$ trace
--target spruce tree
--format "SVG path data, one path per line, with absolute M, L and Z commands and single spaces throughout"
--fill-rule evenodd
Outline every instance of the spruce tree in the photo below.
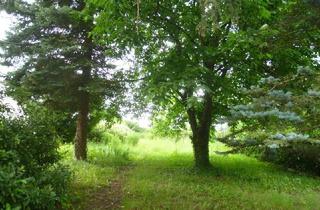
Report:
M 242 129 L 246 132 L 245 138 L 253 139 L 252 135 L 260 132 L 261 138 L 256 140 L 271 143 L 266 140 L 296 140 L 319 139 L 319 119 L 320 115 L 319 102 L 320 97 L 319 86 L 319 68 L 299 67 L 296 73 L 280 78 L 269 77 L 260 79 L 259 84 L 243 91 L 250 99 L 250 103 L 234 106 L 231 110 L 232 115 L 231 120 L 235 125 L 240 121 L 242 125 Z M 255 127 L 255 130 L 243 128 L 250 128 Z
M 3 2 L 1 6 L 9 13 L 15 16 L 17 22 L 8 35 L 6 39 L 0 43 L 3 52 L 1 56 L 3 64 L 15 67 L 15 71 L 7 75 L 7 93 L 12 96 L 20 103 L 27 100 L 32 100 L 51 108 L 77 114 L 75 142 L 75 156 L 77 160 L 85 160 L 87 156 L 87 144 L 88 124 L 91 111 L 102 106 L 106 96 L 110 106 L 117 107 L 118 96 L 123 90 L 120 83 L 115 81 L 122 73 L 113 70 L 113 66 L 107 63 L 107 47 L 96 44 L 90 34 L 94 24 L 94 17 L 95 11 L 88 6 L 84 0 L 37 0 L 31 4 L 24 1 Z

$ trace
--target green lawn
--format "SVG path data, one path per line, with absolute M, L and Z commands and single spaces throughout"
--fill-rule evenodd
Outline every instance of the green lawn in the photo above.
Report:
M 255 159 L 241 155 L 230 155 L 226 156 L 211 154 L 211 161 L 215 168 L 207 172 L 198 172 L 192 169 L 193 163 L 191 146 L 188 140 L 175 142 L 169 139 L 157 139 L 143 138 L 134 146 L 124 146 L 126 153 L 112 153 L 107 145 L 89 144 L 89 159 L 88 163 L 83 162 L 79 163 L 67 158 L 66 162 L 71 164 L 75 174 L 75 181 L 73 185 L 73 192 L 82 202 L 75 202 L 79 208 L 86 202 L 85 197 L 92 193 L 100 187 L 105 187 L 111 179 L 116 176 L 116 168 L 121 165 L 134 165 L 126 174 L 126 180 L 124 184 L 124 197 L 122 204 L 124 209 L 316 209 L 320 209 L 320 179 L 283 170 L 272 165 L 260 162 Z M 219 151 L 227 149 L 222 144 L 212 144 L 210 149 Z M 70 146 L 64 146 L 62 150 L 71 152 Z

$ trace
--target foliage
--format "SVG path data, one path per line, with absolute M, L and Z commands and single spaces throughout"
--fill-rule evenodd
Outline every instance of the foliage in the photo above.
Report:
M 309 67 L 299 67 L 296 74 L 292 74 L 285 77 L 279 78 L 270 77 L 261 79 L 259 86 L 254 86 L 247 90 L 243 90 L 251 97 L 251 102 L 245 105 L 240 105 L 234 106 L 231 112 L 234 119 L 239 119 L 249 124 L 253 124 L 266 133 L 269 132 L 270 136 L 268 137 L 277 140 L 301 140 L 311 138 L 318 138 L 319 112 L 319 75 L 318 71 L 310 69 Z M 295 132 L 299 134 L 294 134 Z
M 107 143 L 108 141 L 108 137 L 106 136 L 104 136 L 104 134 L 106 130 L 102 128 L 98 125 L 94 127 L 91 130 L 91 131 L 88 136 L 88 141 L 91 142 L 102 142 Z
M 1 61 L 3 65 L 14 67 L 15 71 L 8 74 L 6 78 L 6 92 L 22 105 L 31 101 L 47 107 L 66 113 L 69 117 L 77 114 L 77 126 L 75 138 L 75 154 L 78 159 L 86 159 L 86 142 L 87 134 L 90 130 L 88 121 L 96 116 L 94 110 L 101 110 L 105 105 L 111 113 L 118 116 L 119 105 L 123 100 L 123 93 L 124 87 L 121 81 L 124 76 L 121 71 L 117 70 L 109 61 L 113 54 L 107 53 L 107 46 L 94 43 L 90 34 L 94 24 L 95 9 L 86 8 L 86 2 L 82 0 L 75 3 L 73 0 L 65 1 L 37 1 L 27 2 L 20 0 L 9 4 L 4 4 L 2 8 L 15 17 L 17 21 L 7 35 L 6 39 L 0 42 L 1 51 Z
M 243 91 L 252 99 L 250 103 L 233 107 L 232 114 L 235 125 L 241 120 L 244 133 L 237 136 L 241 143 L 232 145 L 236 147 L 258 147 L 263 159 L 275 162 L 283 165 L 301 170 L 307 170 L 320 174 L 319 167 L 319 119 L 320 115 L 319 106 L 319 72 L 308 67 L 299 67 L 296 73 L 280 78 L 268 77 L 261 80 L 259 85 Z M 228 144 L 233 144 L 229 140 Z M 252 130 L 253 126 L 256 129 Z
M 140 133 L 144 132 L 145 130 L 144 128 L 140 127 L 138 123 L 131 121 L 125 121 L 125 123 L 131 130 L 135 132 Z
M 42 1 L 36 1 L 32 3 L 28 3 L 21 1 L 17 1 L 10 7 L 5 9 L 11 14 L 17 17 L 17 22 L 12 29 L 5 40 L 1 41 L 2 55 L 2 63 L 9 66 L 13 66 L 17 69 L 7 76 L 8 83 L 7 92 L 14 96 L 17 101 L 22 102 L 26 100 L 34 100 L 41 101 L 43 105 L 51 106 L 57 109 L 72 112 L 77 112 L 81 101 L 80 94 L 82 90 L 90 91 L 91 101 L 93 107 L 101 105 L 104 96 L 110 96 L 109 101 L 116 92 L 121 90 L 120 86 L 110 80 L 110 70 L 115 67 L 108 62 L 105 62 L 106 57 L 105 53 L 105 48 L 88 41 L 92 19 L 90 11 L 84 10 L 85 4 L 82 0 L 75 8 L 72 4 L 72 1 L 54 1 L 50 2 Z M 84 73 L 89 66 L 90 70 L 90 78 L 85 82 Z M 118 76 L 121 77 L 119 72 L 115 71 Z M 15 63 L 18 59 L 20 64 Z
M 91 4 L 101 11 L 97 17 L 97 24 L 93 31 L 94 37 L 103 43 L 113 44 L 114 50 L 121 54 L 125 54 L 132 49 L 136 54 L 138 74 L 143 80 L 137 84 L 141 87 L 138 94 L 142 103 L 152 103 L 154 115 L 160 114 L 160 124 L 175 131 L 184 130 L 188 122 L 192 131 L 192 139 L 196 150 L 196 162 L 208 166 L 208 145 L 211 127 L 220 118 L 229 114 L 229 108 L 240 103 L 246 99 L 239 90 L 244 87 L 248 88 L 265 75 L 284 75 L 293 71 L 297 65 L 311 65 L 316 57 L 318 38 L 313 39 L 308 35 L 299 36 L 298 32 L 302 29 L 309 29 L 310 33 L 316 35 L 319 29 L 311 24 L 315 21 L 316 14 L 314 10 L 307 25 L 290 23 L 289 18 L 295 14 L 297 8 L 302 8 L 305 12 L 310 6 L 307 2 L 269 0 L 265 1 L 254 1 L 248 0 L 226 1 L 221 0 L 209 1 L 191 1 L 187 3 L 181 0 L 167 1 L 136 1 L 133 8 L 132 1 L 101 1 L 91 0 Z M 296 27 L 292 37 L 286 24 L 290 27 Z M 169 118 L 163 121 L 161 117 Z
M 176 113 L 172 110 L 170 112 L 165 110 L 161 110 L 163 111 L 157 111 L 159 112 L 154 111 L 152 119 L 152 131 L 153 131 L 155 135 L 166 136 L 172 136 L 170 137 L 177 136 L 175 137 L 182 135 L 185 130 L 186 130 L 187 126 L 185 121 L 186 121 L 187 116 L 182 112 L 181 111 L 180 115 Z M 178 110 L 175 110 L 180 112 L 179 108 Z M 175 117 L 171 116 L 174 115 Z
M 36 119 L 40 121 L 47 121 L 45 122 L 51 126 L 46 128 L 51 129 L 52 134 L 57 137 L 60 141 L 65 142 L 71 142 L 74 140 L 74 136 L 76 128 L 75 121 L 76 121 L 75 116 L 69 113 L 53 110 L 49 108 L 40 105 L 40 104 L 32 102 L 28 102 L 23 105 L 22 109 L 23 113 L 31 118 Z
M 320 175 L 320 157 L 319 153 L 320 149 L 320 141 L 309 141 L 305 140 L 303 141 L 294 141 L 288 144 L 280 146 L 277 146 L 277 144 L 273 144 L 266 147 L 262 157 L 265 160 L 273 162 L 291 168 L 304 172 L 309 172 L 315 174 Z
M 137 127 L 139 126 L 134 123 L 130 123 L 130 126 L 128 126 L 128 121 L 127 121 L 123 123 L 114 124 L 112 127 L 108 127 L 105 123 L 101 122 L 94 127 L 92 131 L 89 135 L 89 141 L 95 142 L 98 143 L 103 143 L 107 145 L 113 146 L 129 144 L 127 145 L 136 145 L 138 142 L 140 138 L 144 133 L 141 132 L 143 128 Z M 139 132 L 135 131 L 138 130 Z M 130 128 L 132 127 L 133 129 Z
M 105 127 L 104 123 L 101 123 L 100 121 L 100 123 L 93 127 L 91 131 L 88 136 L 88 140 L 91 142 L 102 143 L 108 144 L 113 141 L 121 141 L 124 137 L 123 135 L 111 132 L 111 129 L 106 127 Z
M 214 112 L 219 116 L 226 114 L 226 108 L 231 104 L 237 103 L 241 97 L 237 92 L 239 87 L 248 87 L 253 84 L 264 74 L 284 74 L 284 72 L 292 72 L 298 64 L 310 63 L 317 49 L 306 49 L 315 43 L 304 36 L 304 42 L 295 36 L 298 43 L 287 43 L 283 41 L 289 29 L 280 27 L 298 8 L 306 10 L 308 5 L 294 1 L 289 1 L 284 4 L 277 1 L 261 1 L 257 2 L 247 1 L 193 1 L 188 4 L 179 0 L 170 2 L 160 1 L 156 2 L 152 1 L 136 2 L 134 8 L 131 1 L 116 2 L 110 1 L 92 1 L 93 5 L 102 10 L 97 19 L 98 23 L 94 30 L 94 35 L 103 42 L 112 43 L 125 53 L 128 46 L 133 47 L 142 66 L 141 74 L 146 75 L 142 83 L 143 97 L 149 99 L 156 105 L 155 110 L 160 109 L 159 113 L 170 112 L 165 116 L 176 119 L 170 120 L 173 130 L 180 126 L 184 129 L 184 123 L 176 123 L 182 121 L 187 123 L 186 109 L 193 107 L 198 113 L 204 107 L 203 93 L 210 92 L 214 97 Z M 309 28 L 312 33 L 318 33 L 316 29 L 308 22 L 304 29 Z M 315 17 L 316 12 L 310 10 L 309 22 Z M 181 97 L 185 92 L 191 92 L 184 101 Z M 298 24 L 294 36 L 301 30 L 302 25 Z M 276 37 L 269 47 L 267 42 L 273 37 Z M 214 64 L 214 70 L 205 65 L 209 63 Z M 295 49 L 288 45 L 296 45 L 300 47 Z M 285 59 L 291 65 L 283 65 Z M 185 107 L 181 102 L 185 102 L 189 106 Z M 226 77 L 220 75 L 227 71 Z M 290 28 L 296 25 L 290 23 Z M 216 42 L 218 46 L 211 46 Z M 236 101 L 231 99 L 237 97 Z M 287 51 L 282 49 L 287 47 Z M 103 21 L 107 19 L 111 21 Z M 273 65 L 269 65 L 270 61 Z
M 21 117 L 15 118 L 8 117 L 8 113 L 1 112 L 0 117 L 0 186 L 1 190 L 0 199 L 0 209 L 50 209 L 59 208 L 67 202 L 67 188 L 71 178 L 69 170 L 63 166 L 58 164 L 60 157 L 57 150 L 59 145 L 55 136 L 54 127 L 47 120 L 43 118 L 42 112 L 34 112 L 30 115 L 26 115 Z

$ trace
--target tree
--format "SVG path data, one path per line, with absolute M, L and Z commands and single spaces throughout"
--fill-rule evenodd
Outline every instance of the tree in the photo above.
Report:
M 319 138 L 319 117 L 320 113 L 319 100 L 320 95 L 319 90 L 319 72 L 308 67 L 299 67 L 297 73 L 288 75 L 280 79 L 278 78 L 270 77 L 261 79 L 260 84 L 244 91 L 251 98 L 250 103 L 235 106 L 231 109 L 232 113 L 233 119 L 242 120 L 242 123 L 249 125 L 254 125 L 255 129 L 254 133 L 259 132 L 263 133 L 266 139 L 281 139 L 285 140 L 289 138 L 289 140 L 295 139 L 294 136 L 298 139 L 303 139 L 306 137 Z
M 115 2 L 111 1 L 91 1 L 98 8 L 103 8 L 97 20 L 97 26 L 94 31 L 96 36 L 107 43 L 116 42 L 114 46 L 125 51 L 126 47 L 130 47 L 134 49 L 141 67 L 140 76 L 145 79 L 141 82 L 141 92 L 142 98 L 152 102 L 155 111 L 165 114 L 175 123 L 183 128 L 187 121 L 192 131 L 191 140 L 194 148 L 195 164 L 198 168 L 210 168 L 209 155 L 209 143 L 211 126 L 222 116 L 227 115 L 229 107 L 240 102 L 242 97 L 238 90 L 243 87 L 248 87 L 258 81 L 261 76 L 273 70 L 268 64 L 270 57 L 267 39 L 276 35 L 277 31 L 273 30 L 267 26 L 275 24 L 280 15 L 280 9 L 287 4 L 279 1 L 249 1 L 245 0 L 231 1 L 216 0 L 208 1 L 175 1 L 136 1 L 133 8 L 132 1 Z M 290 71 L 292 67 L 285 69 Z
M 85 1 L 79 0 L 57 0 L 51 1 L 39 0 L 32 3 L 22 1 L 4 2 L 2 6 L 9 13 L 17 17 L 17 23 L 4 41 L 0 43 L 4 52 L 1 56 L 4 64 L 15 67 L 17 70 L 7 76 L 7 93 L 12 96 L 20 103 L 31 100 L 56 110 L 77 114 L 75 142 L 75 157 L 79 160 L 85 160 L 87 156 L 87 143 L 88 123 L 90 116 L 90 112 L 104 105 L 104 99 L 107 98 L 107 104 L 116 110 L 121 99 L 123 88 L 122 84 L 117 79 L 122 77 L 121 72 L 114 70 L 114 66 L 107 62 L 108 50 L 106 46 L 94 43 L 90 33 L 94 26 L 94 20 L 95 10 L 87 7 Z
M 318 35 L 320 32 L 320 23 L 319 19 L 320 9 L 320 5 L 315 1 L 295 1 L 287 7 L 277 22 L 273 27 L 277 29 L 277 36 L 273 37 L 272 42 L 269 43 L 270 49 L 276 51 L 270 56 L 269 65 L 273 70 L 260 81 L 257 85 L 252 87 L 245 91 L 246 98 L 248 99 L 244 105 L 236 106 L 231 109 L 234 114 L 245 114 L 244 110 L 245 109 L 256 117 L 242 116 L 241 124 L 246 124 L 249 129 L 252 128 L 252 123 L 256 130 L 260 128 L 262 133 L 278 131 L 285 130 L 290 126 L 300 132 L 313 131 L 317 126 L 317 116 L 316 112 L 310 113 L 311 110 L 316 111 L 317 98 L 307 96 L 308 89 L 317 88 L 318 74 L 318 70 L 320 65 L 319 58 L 319 50 L 320 38 Z M 241 130 L 235 131 L 233 136 L 241 133 L 240 131 L 248 132 L 245 125 Z M 299 123 L 293 120 L 294 116 L 298 119 L 306 118 L 303 123 Z M 290 107 L 284 106 L 288 103 L 293 105 Z M 240 121 L 232 120 L 235 125 Z M 291 121 L 286 120 L 287 116 Z M 282 116 L 280 121 L 278 116 Z M 277 109 L 278 111 L 272 110 L 270 109 Z M 309 108 L 314 106 L 314 109 Z
M 320 21 L 319 23 L 320 5 L 315 1 L 297 1 L 286 8 L 285 12 L 275 26 L 278 29 L 279 33 L 271 44 L 273 49 L 277 49 L 269 63 L 272 68 L 279 69 L 277 72 L 273 71 L 272 74 L 267 75 L 256 85 L 243 91 L 248 100 L 243 104 L 235 106 L 231 109 L 232 116 L 229 121 L 229 125 L 232 125 L 231 133 L 223 138 L 217 139 L 235 148 L 233 151 L 238 151 L 252 154 L 252 151 L 262 159 L 303 171 L 308 171 L 319 174 L 319 73 L 319 50 L 320 38 L 318 35 L 320 32 Z M 300 62 L 305 63 L 304 67 L 298 66 L 295 71 L 288 71 L 288 66 L 291 67 L 301 64 Z
M 243 91 L 250 97 L 250 102 L 235 106 L 231 109 L 232 115 L 230 119 L 234 127 L 230 134 L 218 140 L 234 148 L 229 152 L 241 152 L 247 154 L 253 155 L 264 160 L 276 163 L 290 168 L 294 168 L 304 172 L 307 171 L 318 174 L 320 173 L 319 160 L 320 142 L 319 140 L 320 132 L 319 120 L 320 110 L 319 101 L 320 97 L 319 86 L 319 67 L 299 67 L 296 73 L 289 74 L 280 78 L 269 77 L 261 79 L 258 85 Z

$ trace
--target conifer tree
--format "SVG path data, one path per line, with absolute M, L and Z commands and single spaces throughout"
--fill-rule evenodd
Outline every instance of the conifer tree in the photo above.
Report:
M 257 86 L 253 86 L 243 92 L 248 95 L 250 99 L 250 103 L 234 106 L 231 111 L 233 120 L 240 120 L 242 124 L 251 127 L 255 127 L 255 131 L 246 130 L 246 138 L 250 138 L 250 134 L 260 133 L 263 139 L 259 139 L 257 143 L 266 140 L 296 140 L 319 139 L 320 108 L 319 103 L 320 96 L 319 87 L 319 71 L 313 69 L 309 67 L 299 67 L 296 73 L 291 74 L 281 78 L 275 78 L 271 76 L 266 78 L 262 78 Z
M 79 160 L 85 160 L 87 156 L 87 144 L 88 124 L 91 111 L 102 107 L 107 96 L 109 106 L 113 106 L 113 110 L 117 109 L 122 89 L 121 84 L 115 79 L 121 77 L 121 73 L 114 70 L 107 60 L 107 47 L 94 43 L 90 33 L 94 26 L 94 18 L 95 10 L 90 8 L 83 0 L 37 0 L 32 3 L 21 1 L 4 1 L 1 6 L 16 18 L 17 22 L 8 35 L 6 39 L 0 43 L 3 52 L 1 56 L 3 64 L 14 67 L 15 71 L 7 76 L 7 93 L 15 98 L 18 102 L 22 103 L 27 100 L 32 100 L 54 109 L 77 114 L 75 141 L 75 157 Z

